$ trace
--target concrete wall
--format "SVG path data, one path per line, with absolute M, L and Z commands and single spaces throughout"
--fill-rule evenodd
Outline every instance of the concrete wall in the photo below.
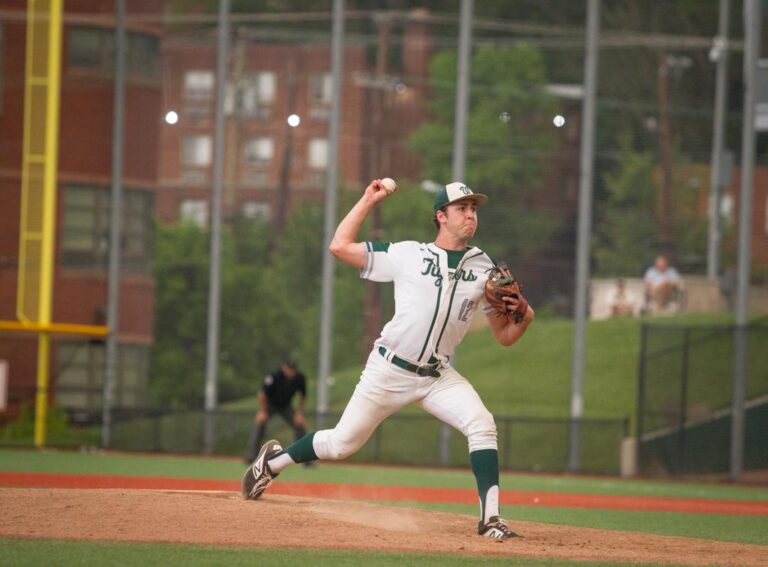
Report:
M 684 297 L 681 305 L 680 312 L 687 313 L 719 313 L 732 310 L 731 299 L 722 293 L 719 282 L 711 280 L 703 276 L 683 276 Z M 616 285 L 617 278 L 591 280 L 590 293 L 590 318 L 597 320 L 608 319 L 611 315 L 610 296 Z M 749 312 L 755 315 L 768 314 L 768 288 L 752 286 L 749 293 Z M 642 278 L 624 278 L 625 286 L 635 299 L 634 310 L 634 316 L 640 316 L 645 308 L 644 293 L 644 287 Z

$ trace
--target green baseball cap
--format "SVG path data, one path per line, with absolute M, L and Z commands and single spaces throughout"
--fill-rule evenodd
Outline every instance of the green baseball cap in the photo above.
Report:
M 452 182 L 439 190 L 435 195 L 434 204 L 434 213 L 449 204 L 460 200 L 469 199 L 474 200 L 478 206 L 485 204 L 489 200 L 486 195 L 473 192 L 468 186 L 461 182 Z

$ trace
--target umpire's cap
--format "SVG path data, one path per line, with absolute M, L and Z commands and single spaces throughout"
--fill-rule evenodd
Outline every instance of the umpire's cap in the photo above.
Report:
M 467 185 L 461 182 L 452 182 L 439 190 L 435 195 L 434 208 L 435 213 L 447 205 L 460 200 L 469 199 L 474 200 L 478 206 L 485 204 L 488 200 L 487 196 L 483 194 L 474 193 Z

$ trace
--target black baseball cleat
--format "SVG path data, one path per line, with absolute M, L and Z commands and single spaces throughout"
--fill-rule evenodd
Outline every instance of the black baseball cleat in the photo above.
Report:
M 499 541 L 515 538 L 523 538 L 522 535 L 510 530 L 506 521 L 497 516 L 492 516 L 486 524 L 481 520 L 478 524 L 478 534 L 485 537 L 489 537 Z
M 272 483 L 277 474 L 273 474 L 266 462 L 281 452 L 282 448 L 278 441 L 274 440 L 270 440 L 263 445 L 258 455 L 253 463 L 246 471 L 243 477 L 242 484 L 242 495 L 245 500 L 257 500 L 261 495 Z

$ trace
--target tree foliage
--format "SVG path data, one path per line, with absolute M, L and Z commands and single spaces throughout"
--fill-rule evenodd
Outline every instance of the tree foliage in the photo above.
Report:
M 493 204 L 482 211 L 482 227 L 478 242 L 492 254 L 513 257 L 536 252 L 556 227 L 550 218 L 531 209 L 531 200 L 543 178 L 549 155 L 556 143 L 551 122 L 558 105 L 544 90 L 547 82 L 543 59 L 537 49 L 522 43 L 513 47 L 503 48 L 491 45 L 478 45 L 473 55 L 471 85 L 483 85 L 471 89 L 467 139 L 466 182 L 476 191 L 488 194 Z M 451 176 L 457 58 L 456 51 L 449 50 L 436 54 L 431 65 L 430 75 L 435 97 L 430 106 L 434 119 L 421 125 L 413 134 L 410 143 L 423 158 L 423 176 L 441 183 L 448 183 Z
M 283 244 L 286 250 L 283 263 L 271 266 L 266 262 L 269 226 L 239 218 L 224 231 L 222 248 L 219 383 L 219 399 L 225 401 L 254 393 L 261 376 L 278 364 L 283 357 L 296 355 L 297 324 L 286 304 L 290 295 L 299 292 L 283 271 L 295 260 L 301 266 L 306 252 L 301 248 L 310 238 L 300 237 L 301 247 L 287 239 Z M 208 234 L 193 224 L 181 224 L 173 227 L 158 227 L 155 254 L 155 276 L 157 282 L 155 340 L 153 348 L 150 395 L 155 404 L 198 408 L 202 403 L 206 359 L 209 267 Z
M 155 339 L 152 350 L 149 390 L 150 399 L 157 404 L 179 407 L 202 404 L 205 358 L 206 307 L 207 302 L 209 261 L 206 235 L 194 225 L 184 223 L 171 228 L 158 227 L 155 233 L 154 272 L 156 282 L 155 307 Z
M 239 218 L 226 227 L 223 234 L 221 272 L 220 352 L 218 380 L 220 402 L 255 395 L 264 374 L 274 369 L 286 357 L 295 357 L 308 375 L 312 376 L 316 367 L 320 305 L 323 228 L 323 209 L 317 205 L 305 205 L 291 213 L 283 238 L 276 244 L 278 253 L 269 254 L 270 225 Z M 156 405 L 193 408 L 202 406 L 206 359 L 209 267 L 208 233 L 193 224 L 181 224 L 171 227 L 158 227 L 155 247 L 156 317 L 149 397 Z M 334 364 L 350 364 L 358 359 L 362 289 L 357 271 L 340 269 L 337 273 L 334 342 Z
M 700 273 L 705 269 L 707 241 L 707 218 L 700 212 L 707 196 L 709 171 L 706 166 L 696 166 L 683 162 L 676 167 L 672 191 L 675 214 L 674 247 L 660 243 L 659 221 L 656 212 L 656 204 L 660 190 L 658 168 L 654 154 L 633 149 L 630 138 L 626 136 L 621 140 L 622 147 L 615 165 L 603 177 L 603 196 L 596 204 L 593 251 L 597 275 L 605 277 L 617 276 L 639 277 L 659 253 L 666 253 L 681 271 L 688 273 Z
M 629 141 L 625 140 L 616 168 L 605 175 L 604 182 L 605 198 L 596 206 L 596 218 L 593 242 L 593 253 L 596 266 L 596 274 L 604 277 L 619 276 L 640 276 L 647 264 L 658 234 L 658 226 L 654 211 L 656 191 L 654 177 L 655 158 L 651 153 L 633 151 L 629 145 Z

